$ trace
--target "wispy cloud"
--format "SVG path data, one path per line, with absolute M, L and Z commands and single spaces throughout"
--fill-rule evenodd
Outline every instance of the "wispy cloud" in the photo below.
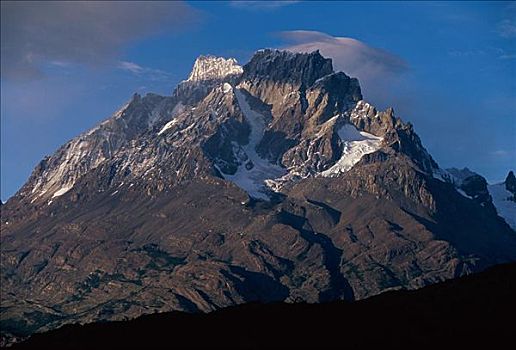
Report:
M 497 150 L 490 152 L 491 155 L 497 157 L 506 157 L 512 154 L 511 153 L 511 152 L 507 150 L 503 149 L 498 149 L 500 150 Z
M 140 1 L 136 2 L 108 1 L 104 2 L 70 1 L 27 2 L 1 1 L 1 77 L 7 79 L 29 80 L 44 76 L 40 66 L 52 62 L 59 62 L 63 64 L 70 62 L 91 65 L 96 65 L 116 60 L 123 47 L 136 40 L 167 30 L 176 30 L 197 19 L 197 12 L 183 2 L 152 2 Z
M 345 37 L 335 37 L 322 32 L 298 30 L 278 33 L 279 35 L 289 43 L 282 48 L 297 52 L 310 52 L 319 50 L 323 56 L 332 58 L 335 70 L 340 70 L 353 77 L 357 77 L 371 101 L 381 103 L 390 103 L 394 100 L 393 95 L 389 93 L 391 86 L 410 69 L 408 64 L 400 57 L 385 50 L 370 46 L 356 39 Z
M 500 59 L 509 60 L 516 59 L 516 54 L 514 53 L 504 53 L 499 56 Z
M 516 20 L 512 19 L 505 19 L 501 21 L 500 21 L 497 28 L 497 31 L 499 35 L 505 38 L 515 38 L 516 36 Z
M 120 62 L 119 63 L 118 68 L 123 70 L 128 71 L 135 74 L 141 74 L 145 69 L 139 65 L 135 63 L 126 61 L 122 61 Z
M 147 80 L 156 81 L 164 81 L 171 80 L 173 77 L 171 73 L 162 70 L 146 67 L 141 66 L 133 62 L 125 61 L 120 61 L 117 66 L 117 68 L 131 73 L 139 77 L 144 78 Z
M 310 52 L 318 49 L 324 55 L 333 59 L 334 67 L 338 70 L 342 70 L 351 75 L 368 80 L 374 78 L 378 78 L 379 75 L 397 75 L 403 73 L 408 70 L 408 64 L 401 58 L 384 50 L 372 47 L 358 40 L 347 37 L 336 37 L 320 32 L 299 30 L 279 33 L 284 38 L 292 43 L 286 47 L 291 51 L 302 52 Z
M 500 59 L 512 59 L 516 58 L 515 54 L 506 50 L 506 49 L 499 47 L 485 47 L 481 49 L 454 49 L 448 51 L 448 55 L 453 58 L 462 59 L 469 59 L 475 57 L 482 57 L 480 56 L 489 57 L 494 57 Z
M 237 8 L 248 10 L 272 10 L 291 5 L 301 1 L 265 1 L 230 1 L 230 6 Z
M 503 8 L 503 18 L 499 22 L 497 26 L 496 31 L 501 37 L 509 39 L 516 38 L 516 2 L 511 2 Z
M 463 50 L 453 49 L 455 50 L 451 50 L 448 52 L 449 56 L 456 58 L 466 58 L 486 55 L 486 51 L 481 49 L 477 49 Z

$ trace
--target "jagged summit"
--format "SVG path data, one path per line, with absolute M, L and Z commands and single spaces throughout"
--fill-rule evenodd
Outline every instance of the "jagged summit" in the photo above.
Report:
M 217 57 L 212 55 L 201 55 L 196 59 L 193 67 L 188 79 L 181 81 L 172 94 L 173 98 L 185 105 L 195 105 L 204 99 L 213 89 L 226 83 L 233 85 L 237 82 L 243 72 L 243 68 L 237 63 L 236 59 L 230 58 Z
M 516 176 L 515 176 L 513 171 L 511 169 L 508 174 L 505 180 L 505 185 L 507 190 L 511 192 L 514 196 L 515 200 L 516 198 Z
M 237 62 L 235 58 L 228 58 L 218 57 L 211 55 L 201 55 L 196 60 L 187 81 L 193 81 L 197 82 L 201 81 L 222 79 L 228 76 L 237 75 L 241 74 L 243 71 L 242 67 Z
M 295 53 L 285 50 L 263 49 L 256 52 L 250 60 L 244 67 L 243 79 L 251 80 L 259 78 L 265 78 L 273 80 L 282 81 L 298 84 L 303 84 L 306 88 L 312 85 L 318 79 L 333 73 L 333 68 L 331 59 L 325 58 L 317 51 L 309 53 Z
M 360 299 L 392 289 L 412 289 L 481 269 L 500 262 L 516 260 L 516 234 L 496 212 L 489 199 L 514 209 L 504 183 L 487 191 L 485 182 L 476 177 L 465 182 L 463 191 L 450 184 L 451 174 L 437 167 L 412 125 L 395 116 L 392 108 L 382 112 L 363 100 L 358 80 L 333 70 L 331 61 L 316 52 L 301 54 L 275 50 L 259 50 L 243 68 L 233 60 L 204 55 L 197 60 L 189 79 L 181 82 L 171 96 L 146 95 L 134 97 L 110 118 L 63 145 L 54 154 L 42 160 L 22 189 L 2 206 L 1 265 L 2 331 L 25 332 L 20 336 L 70 323 L 134 317 L 153 311 L 207 311 L 249 301 L 319 302 L 340 299 Z

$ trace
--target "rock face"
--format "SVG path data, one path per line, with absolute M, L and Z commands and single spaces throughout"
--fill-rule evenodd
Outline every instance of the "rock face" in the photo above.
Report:
M 482 176 L 478 175 L 474 175 L 466 178 L 462 181 L 460 187 L 466 194 L 468 196 L 482 205 L 491 205 L 492 199 L 489 193 L 487 186 L 487 181 Z
M 492 199 L 492 202 L 495 207 L 498 214 L 505 219 L 508 224 L 516 231 L 516 180 L 513 171 L 510 171 L 507 176 L 505 181 L 501 183 L 490 185 L 488 187 L 489 193 Z
M 195 62 L 192 71 L 186 81 L 194 82 L 224 79 L 229 76 L 236 75 L 240 75 L 243 71 L 242 67 L 238 65 L 237 61 L 233 58 L 225 59 L 221 57 L 209 56 L 200 56 Z
M 466 167 L 462 169 L 454 168 L 450 168 L 446 169 L 448 173 L 452 175 L 456 180 L 457 183 L 462 183 L 463 180 L 471 176 L 478 175 L 478 174 L 470 170 L 470 169 Z
M 466 197 L 475 201 L 485 208 L 494 212 L 501 217 L 511 226 L 513 230 L 516 230 L 516 197 L 514 189 L 516 182 L 513 171 L 509 172 L 504 182 L 496 184 L 488 185 L 486 179 L 480 175 L 466 168 L 462 169 L 451 168 L 446 171 L 449 176 L 447 181 L 453 183 L 457 190 Z
M 513 171 L 510 171 L 507 176 L 505 180 L 505 189 L 511 193 L 513 194 L 513 201 L 516 201 L 516 176 L 515 176 Z
M 171 96 L 137 95 L 111 118 L 62 146 L 55 154 L 44 159 L 18 193 L 2 206 L 1 267 L 2 309 L 1 322 L 4 338 L 21 337 L 68 323 L 133 318 L 142 314 L 174 310 L 207 311 L 256 300 L 265 301 L 312 302 L 362 299 L 391 289 L 412 289 L 479 270 L 497 263 L 516 260 L 516 234 L 489 203 L 484 182 L 478 179 L 460 180 L 470 195 L 457 192 L 457 177 L 439 167 L 423 146 L 412 125 L 396 117 L 393 110 L 379 111 L 363 100 L 358 81 L 341 72 L 334 72 L 330 61 L 318 53 L 300 54 L 274 50 L 261 50 L 241 69 L 235 61 L 210 57 L 199 57 L 188 80 L 182 81 Z
M 232 58 L 228 59 L 208 55 L 197 58 L 188 79 L 181 82 L 173 93 L 173 96 L 187 105 L 193 105 L 201 101 L 210 92 L 216 87 L 221 85 L 225 82 L 234 82 L 239 78 L 243 71 L 242 67 L 238 64 L 236 60 Z

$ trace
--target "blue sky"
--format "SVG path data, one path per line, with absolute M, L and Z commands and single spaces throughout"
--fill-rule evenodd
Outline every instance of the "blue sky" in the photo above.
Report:
M 213 54 L 236 58 L 244 64 L 255 50 L 266 47 L 286 48 L 301 51 L 320 47 L 322 54 L 334 57 L 334 66 L 361 80 L 365 99 L 382 108 L 393 106 L 398 116 L 413 123 L 424 144 L 442 167 L 469 167 L 493 182 L 503 180 L 508 171 L 516 168 L 516 4 L 507 2 L 274 2 L 100 3 L 11 3 L 2 1 L 1 148 L 1 197 L 4 201 L 18 190 L 27 179 L 35 165 L 46 155 L 51 154 L 63 143 L 108 117 L 135 92 L 169 94 L 180 80 L 186 78 L 196 57 L 201 54 Z

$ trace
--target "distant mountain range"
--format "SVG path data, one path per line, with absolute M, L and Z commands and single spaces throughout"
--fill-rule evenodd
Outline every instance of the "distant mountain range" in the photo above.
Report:
M 39 163 L 25 185 L 1 207 L 1 289 L 2 301 L 1 326 L 4 345 L 66 324 L 128 319 L 151 313 L 171 311 L 204 312 L 247 302 L 323 302 L 364 299 L 386 291 L 417 288 L 480 271 L 492 265 L 516 261 L 516 179 L 511 171 L 503 184 L 488 185 L 483 177 L 466 169 L 441 169 L 424 147 L 413 126 L 396 117 L 393 110 L 379 111 L 363 99 L 358 80 L 333 70 L 332 62 L 318 53 L 294 53 L 269 49 L 258 51 L 242 68 L 235 60 L 209 56 L 199 56 L 188 79 L 180 83 L 171 96 L 136 95 L 113 116 L 70 141 Z

